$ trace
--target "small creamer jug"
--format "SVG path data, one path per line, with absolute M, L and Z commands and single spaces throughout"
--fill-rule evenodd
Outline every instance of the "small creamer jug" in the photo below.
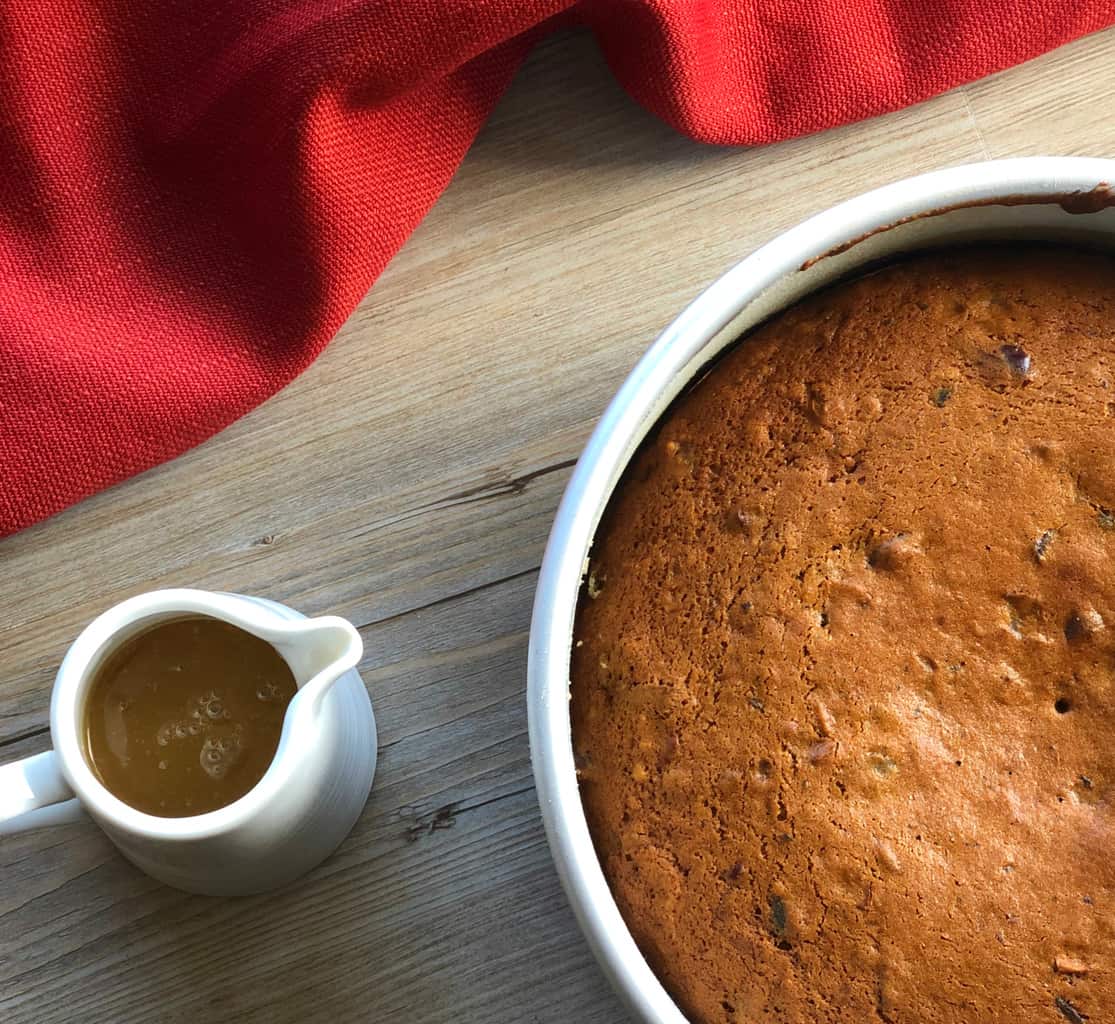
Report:
M 371 700 L 356 668 L 364 649 L 358 631 L 339 617 L 308 618 L 285 606 L 261 598 L 189 589 L 168 589 L 135 596 L 101 614 L 74 640 L 58 671 L 52 695 L 50 719 L 53 750 L 0 767 L 0 835 L 92 817 L 130 862 L 165 884 L 193 892 L 228 896 L 261 892 L 289 883 L 327 857 L 351 830 L 367 800 L 375 771 L 377 740 Z M 298 689 L 287 706 L 275 755 L 257 785 L 225 807 L 188 817 L 158 817 L 130 807 L 106 788 L 88 763 L 81 735 L 85 698 L 97 668 L 123 643 L 154 625 L 185 616 L 203 616 L 225 621 L 269 643 L 291 669 Z

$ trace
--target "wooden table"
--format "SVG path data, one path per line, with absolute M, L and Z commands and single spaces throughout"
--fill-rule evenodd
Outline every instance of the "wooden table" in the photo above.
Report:
M 525 657 L 532 594 L 549 524 L 576 456 L 607 400 L 656 334 L 712 279 L 772 235 L 840 199 L 893 179 L 943 165 L 1022 153 L 1109 154 L 1115 147 L 1115 33 L 1107 31 L 1025 66 L 893 115 L 813 137 L 753 151 L 701 147 L 677 135 L 636 107 L 613 83 L 587 35 L 550 39 L 531 58 L 441 201 L 314 367 L 280 395 L 203 447 L 0 544 L 0 759 L 45 750 L 49 691 L 56 665 L 81 626 L 109 604 L 151 587 L 191 585 L 269 595 L 310 613 L 337 612 L 359 624 L 367 650 L 361 669 L 376 706 L 382 743 L 376 786 L 364 815 L 340 851 L 303 882 L 274 895 L 231 901 L 187 896 L 152 882 L 123 861 L 93 825 L 74 825 L 3 841 L 0 877 L 0 1019 L 8 1023 L 463 1021 L 610 1022 L 625 1016 L 583 943 L 552 868 L 533 791 L 526 732 Z

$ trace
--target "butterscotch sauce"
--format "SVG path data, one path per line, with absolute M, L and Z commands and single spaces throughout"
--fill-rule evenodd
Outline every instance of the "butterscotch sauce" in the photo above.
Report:
M 277 748 L 286 709 L 297 688 L 290 668 L 272 645 L 235 626 L 213 618 L 195 616 L 162 623 L 128 640 L 108 657 L 95 674 L 84 708 L 84 735 L 87 758 L 96 776 L 115 796 L 142 812 L 165 817 L 182 817 L 206 813 L 231 803 L 249 791 L 265 773 Z

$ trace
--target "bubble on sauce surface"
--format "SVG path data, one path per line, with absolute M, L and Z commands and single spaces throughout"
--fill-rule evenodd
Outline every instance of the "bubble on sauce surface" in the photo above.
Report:
M 190 722 L 183 720 L 172 720 L 163 724 L 158 730 L 155 737 L 156 744 L 163 747 L 168 746 L 171 741 L 183 740 L 189 736 L 198 734 L 200 727 Z
M 199 758 L 202 769 L 213 779 L 221 779 L 233 765 L 238 761 L 241 753 L 241 744 L 238 736 L 207 737 L 203 743 Z
M 279 687 L 275 684 L 270 682 L 261 685 L 257 688 L 256 693 L 257 699 L 263 702 L 269 702 L 278 699 L 281 695 Z

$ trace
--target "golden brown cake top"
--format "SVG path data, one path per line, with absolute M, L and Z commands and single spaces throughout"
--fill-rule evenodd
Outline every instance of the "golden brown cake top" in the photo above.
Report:
M 574 738 L 584 802 L 601 862 L 627 923 L 666 986 L 694 1021 L 1074 1024 L 1107 1020 L 1115 1004 L 1115 260 L 1092 252 L 1019 246 L 968 249 L 919 257 L 808 298 L 737 346 L 679 403 L 633 462 L 601 526 L 576 626 L 572 676 Z

